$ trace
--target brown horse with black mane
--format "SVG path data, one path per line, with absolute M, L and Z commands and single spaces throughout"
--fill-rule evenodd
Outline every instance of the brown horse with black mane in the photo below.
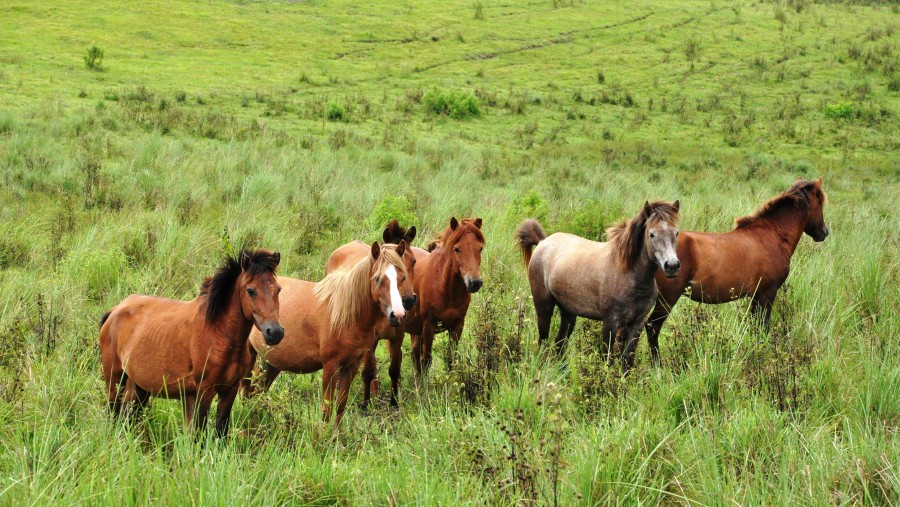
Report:
M 375 347 L 379 340 L 388 340 L 390 347 L 390 364 L 389 373 L 391 380 L 391 405 L 396 406 L 399 387 L 402 359 L 402 343 L 405 332 L 405 325 L 393 326 L 384 319 L 375 327 Z M 340 247 L 333 252 L 327 261 L 326 274 L 330 274 L 338 269 L 351 266 L 369 254 L 369 246 L 361 241 L 356 240 Z M 409 246 L 416 236 L 416 227 L 403 228 L 395 218 L 387 224 L 382 237 L 384 245 L 398 245 L 403 241 Z M 366 408 L 375 389 L 376 363 L 373 349 L 366 352 L 363 359 L 362 379 L 364 388 L 363 408 Z M 416 260 L 412 248 L 406 247 L 402 257 L 410 280 L 416 279 L 414 274 Z M 403 298 L 403 306 L 408 311 L 413 309 L 418 297 L 414 294 Z
M 457 220 L 454 216 L 449 225 L 429 247 L 430 251 L 414 248 L 417 264 L 414 286 L 418 299 L 417 311 L 406 325 L 406 332 L 411 335 L 414 366 L 416 373 L 420 375 L 429 368 L 432 360 L 432 347 L 435 334 L 443 328 L 450 331 L 448 361 L 448 368 L 452 368 L 453 351 L 461 336 L 472 293 L 478 292 L 483 284 L 480 270 L 481 256 L 485 243 L 481 218 Z
M 117 417 L 121 412 L 123 403 L 137 402 L 132 415 L 138 414 L 151 396 L 183 400 L 186 422 L 193 420 L 196 428 L 204 428 L 213 397 L 219 396 L 216 421 L 216 433 L 222 437 L 228 433 L 231 409 L 241 381 L 252 361 L 247 342 L 252 326 L 262 330 L 267 343 L 274 346 L 283 339 L 284 329 L 278 321 L 280 288 L 274 273 L 281 259 L 278 253 L 245 250 L 236 258 L 228 257 L 215 275 L 205 280 L 196 299 L 187 302 L 141 295 L 131 295 L 102 317 L 100 332 L 100 352 L 110 409 Z
M 264 387 L 268 388 L 281 371 L 304 374 L 322 370 L 323 394 L 322 407 L 324 420 L 328 421 L 334 409 L 335 388 L 340 387 L 336 407 L 335 428 L 339 427 L 347 403 L 350 385 L 366 352 L 374 349 L 376 328 L 385 320 L 393 326 L 400 326 L 406 317 L 402 299 L 412 297 L 412 284 L 402 259 L 406 248 L 405 240 L 396 245 L 379 246 L 377 242 L 371 245 L 369 254 L 349 268 L 336 270 L 317 283 L 283 277 L 278 278 L 284 289 L 281 296 L 282 320 L 285 326 L 285 337 L 279 346 L 270 349 L 259 332 L 252 332 L 249 341 L 265 362 Z
M 823 208 L 828 199 L 822 188 L 822 179 L 811 181 L 798 180 L 787 190 L 765 204 L 753 214 L 737 219 L 733 230 L 727 233 L 682 232 L 678 244 L 678 256 L 683 266 L 675 278 L 666 278 L 660 271 L 656 277 L 659 293 L 655 307 L 647 322 L 646 327 L 652 358 L 658 362 L 658 339 L 659 333 L 672 308 L 689 286 L 688 297 L 697 302 L 713 304 L 724 303 L 751 296 L 751 310 L 767 324 L 779 289 L 788 277 L 791 258 L 804 232 L 817 242 L 824 241 L 830 232 L 824 223 Z

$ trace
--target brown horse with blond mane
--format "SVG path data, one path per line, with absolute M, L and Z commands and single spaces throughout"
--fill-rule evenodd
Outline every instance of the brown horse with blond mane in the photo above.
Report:
M 322 370 L 323 394 L 323 418 L 327 423 L 333 410 L 335 389 L 340 387 L 337 401 L 335 427 L 339 427 L 347 403 L 350 385 L 366 352 L 373 349 L 375 341 L 375 329 L 385 320 L 393 326 L 399 326 L 407 316 L 401 300 L 412 297 L 412 284 L 402 259 L 406 246 L 405 240 L 398 245 L 379 246 L 377 242 L 371 245 L 370 253 L 350 268 L 336 270 L 317 283 L 283 277 L 278 279 L 284 289 L 281 296 L 282 320 L 285 326 L 285 337 L 279 346 L 270 349 L 264 342 L 262 335 L 257 332 L 251 333 L 250 342 L 265 362 L 264 387 L 268 388 L 281 371 L 303 374 Z
M 186 302 L 141 295 L 131 295 L 102 317 L 100 332 L 100 351 L 110 410 L 117 416 L 121 413 L 123 402 L 138 404 L 132 416 L 137 415 L 151 396 L 183 399 L 186 420 L 199 429 L 204 427 L 213 397 L 219 396 L 216 420 L 216 433 L 221 436 L 227 435 L 230 423 L 230 412 L 242 378 L 252 362 L 247 343 L 252 326 L 261 330 L 268 344 L 277 345 L 284 337 L 284 329 L 278 321 L 280 288 L 274 274 L 281 256 L 277 253 L 244 250 L 237 259 L 228 257 L 215 275 L 205 280 L 196 299 Z
M 472 293 L 478 292 L 483 284 L 480 269 L 482 252 L 485 245 L 485 237 L 482 230 L 482 218 L 457 220 L 454 216 L 448 226 L 429 247 L 429 251 L 413 248 L 417 262 L 416 275 L 414 282 L 415 292 L 418 297 L 417 311 L 406 325 L 406 332 L 411 334 L 413 363 L 418 376 L 429 369 L 432 359 L 432 347 L 435 334 L 445 329 L 450 333 L 448 344 L 448 368 L 452 368 L 453 353 L 462 333 Z
M 682 269 L 675 278 L 667 278 L 658 273 L 656 277 L 659 293 L 655 307 L 647 322 L 646 327 L 652 358 L 658 362 L 658 337 L 663 324 L 674 306 L 687 288 L 691 289 L 687 295 L 694 301 L 712 304 L 724 303 L 750 296 L 752 312 L 768 324 L 773 303 L 780 288 L 788 277 L 791 258 L 803 234 L 809 235 L 817 242 L 824 241 L 830 232 L 824 223 L 823 208 L 828 199 L 822 188 L 822 179 L 811 181 L 799 180 L 784 192 L 766 203 L 753 214 L 736 219 L 734 229 L 727 233 L 683 232 L 678 243 L 678 256 L 682 263 Z
M 388 340 L 390 349 L 390 362 L 389 373 L 391 380 L 391 405 L 396 406 L 399 387 L 402 359 L 402 343 L 405 332 L 405 325 L 391 326 L 388 321 L 381 320 L 375 329 L 375 346 L 379 340 Z M 369 245 L 357 240 L 339 247 L 331 254 L 327 262 L 326 275 L 344 267 L 351 266 L 369 254 Z M 364 354 L 362 376 L 364 392 L 362 407 L 367 407 L 371 397 L 376 389 L 376 363 L 373 348 Z M 383 232 L 382 238 L 385 245 L 398 245 L 401 241 L 410 246 L 416 235 L 416 227 L 413 226 L 407 230 L 395 219 L 390 221 Z M 415 280 L 415 256 L 412 248 L 406 247 L 402 257 L 410 280 Z M 411 296 L 403 298 L 403 307 L 408 311 L 413 309 L 417 300 L 416 293 Z
M 657 290 L 654 277 L 661 267 L 669 277 L 678 274 L 680 264 L 676 253 L 679 201 L 673 203 L 662 202 L 646 203 L 637 217 L 607 230 L 608 242 L 596 242 L 566 233 L 557 233 L 548 237 L 536 220 L 526 220 L 517 231 L 517 237 L 527 268 L 536 312 L 540 343 L 544 343 L 548 336 L 554 308 L 560 307 L 561 322 L 556 341 L 557 354 L 562 355 L 578 316 L 602 321 L 608 356 L 611 360 L 614 340 L 618 339 L 625 343 L 622 352 L 623 370 L 633 366 L 637 339 L 656 298 Z

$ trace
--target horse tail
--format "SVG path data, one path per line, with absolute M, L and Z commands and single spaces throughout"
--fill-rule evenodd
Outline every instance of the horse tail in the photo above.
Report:
M 103 314 L 101 318 L 99 323 L 99 327 L 102 328 L 105 323 L 108 319 L 112 312 L 112 310 L 110 310 Z
M 518 241 L 518 245 L 522 253 L 526 267 L 530 264 L 533 248 L 539 244 L 542 240 L 546 239 L 547 235 L 537 220 L 533 219 L 526 219 L 516 232 L 516 237 Z

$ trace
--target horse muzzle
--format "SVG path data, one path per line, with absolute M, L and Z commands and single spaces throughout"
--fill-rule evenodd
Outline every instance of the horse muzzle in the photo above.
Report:
M 417 294 L 413 294 L 410 296 L 402 298 L 402 304 L 405 310 L 412 310 L 415 306 L 417 302 Z
M 830 232 L 828 228 L 823 226 L 823 230 L 819 231 L 817 235 L 812 238 L 816 242 L 821 242 L 825 240 L 828 236 Z
M 676 260 L 672 261 L 668 261 L 664 262 L 664 266 L 663 267 L 665 274 L 667 278 L 674 278 L 678 274 L 680 267 L 680 261 L 676 259 Z
M 402 313 L 398 316 L 394 311 L 390 311 L 388 316 L 389 322 L 392 327 L 399 327 L 406 319 L 406 312 Z
M 466 277 L 466 289 L 468 293 L 476 293 L 482 288 L 483 282 L 482 278 L 472 278 Z
M 263 327 L 262 332 L 266 345 L 271 346 L 277 345 L 283 340 L 285 332 L 283 326 L 277 323 L 269 324 Z

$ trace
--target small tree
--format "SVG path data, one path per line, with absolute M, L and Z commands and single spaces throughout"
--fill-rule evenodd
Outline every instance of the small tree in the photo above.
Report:
M 85 65 L 88 70 L 97 71 L 103 71 L 102 65 L 104 54 L 103 50 L 94 44 L 88 49 L 84 58 Z

